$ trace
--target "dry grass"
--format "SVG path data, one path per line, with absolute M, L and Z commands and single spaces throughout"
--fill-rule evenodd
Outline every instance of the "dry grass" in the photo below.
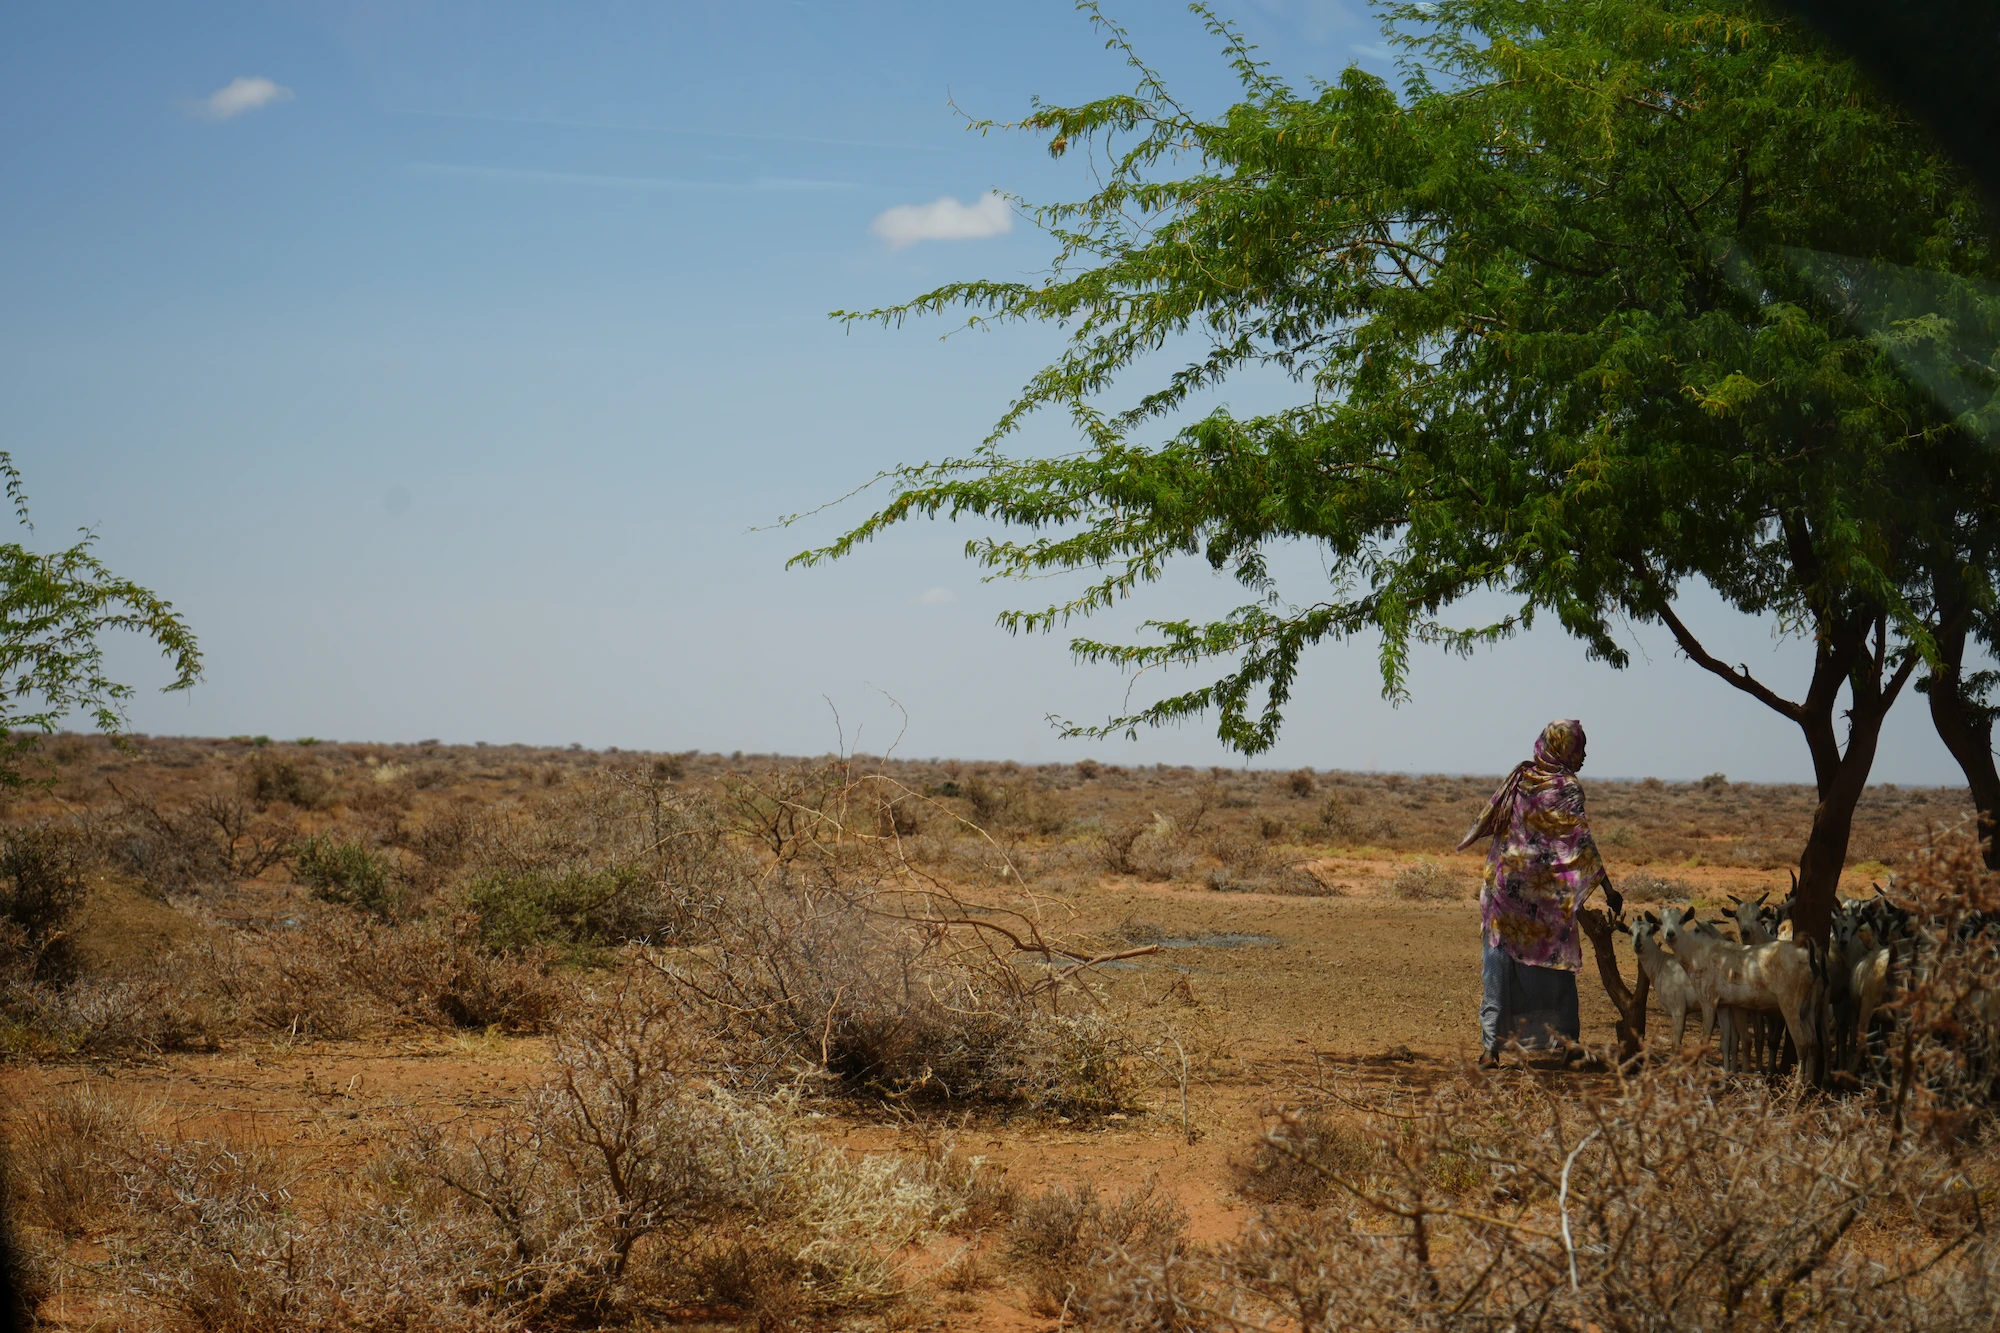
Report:
M 1390 882 L 1390 891 L 1400 898 L 1416 900 L 1460 900 L 1476 895 L 1479 885 L 1468 877 L 1428 857 L 1420 857 L 1402 867 Z

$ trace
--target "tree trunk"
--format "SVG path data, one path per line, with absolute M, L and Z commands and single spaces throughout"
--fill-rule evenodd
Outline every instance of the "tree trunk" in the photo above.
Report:
M 1869 718 L 1858 708 L 1852 712 L 1847 748 L 1831 780 L 1820 785 L 1820 799 L 1800 861 L 1792 913 L 1794 937 L 1813 940 L 1823 946 L 1828 942 L 1838 886 L 1850 839 L 1854 812 L 1865 789 L 1886 709 Z
M 1889 621 L 1883 610 L 1815 608 L 1815 665 L 1808 692 L 1799 702 L 1786 699 L 1753 677 L 1746 666 L 1731 666 L 1710 653 L 1674 612 L 1670 595 L 1642 564 L 1633 568 L 1653 586 L 1656 602 L 1648 609 L 1668 626 L 1685 654 L 1694 662 L 1798 725 L 1803 731 L 1814 766 L 1819 803 L 1801 860 L 1793 907 L 1794 937 L 1826 946 L 1855 809 L 1867 784 L 1883 722 L 1920 659 L 1907 645 L 1891 658 Z M 1795 563 L 1804 570 L 1818 562 L 1804 527 L 1792 524 Z M 1851 695 L 1845 748 L 1835 726 L 1842 689 Z
M 1942 665 L 1924 682 L 1935 730 L 1962 770 L 1977 812 L 1977 827 L 1987 867 L 2000 870 L 2000 840 L 1995 839 L 1996 817 L 2000 817 L 2000 770 L 1996 770 L 1992 739 L 1993 716 L 1984 706 L 1966 697 L 1962 667 L 1968 633 L 1962 624 L 1939 634 L 1936 641 Z
M 1601 981 L 1619 1016 L 1615 1026 L 1619 1041 L 1621 1064 L 1643 1053 L 1649 985 L 1649 979 L 1642 968 L 1638 969 L 1636 987 L 1626 987 L 1616 956 L 1613 921 L 1608 912 L 1587 906 L 1577 909 L 1577 920 L 1592 945 Z

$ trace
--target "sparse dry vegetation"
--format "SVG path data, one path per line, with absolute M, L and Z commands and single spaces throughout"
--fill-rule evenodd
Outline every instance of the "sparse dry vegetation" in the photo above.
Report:
M 1475 896 L 1478 884 L 1461 873 L 1430 858 L 1420 856 L 1402 868 L 1391 882 L 1391 891 L 1399 897 L 1417 900 L 1454 900 Z
M 589 993 L 556 1034 L 546 1075 L 492 1124 L 471 1128 L 407 1122 L 354 1178 L 315 1183 L 268 1145 L 177 1137 L 88 1084 L 28 1114 L 14 1129 L 21 1218 L 53 1236 L 95 1235 L 111 1242 L 103 1260 L 55 1260 L 119 1326 L 196 1330 L 278 1327 L 305 1329 L 607 1327 L 698 1305 L 766 1320 L 879 1310 L 906 1300 L 918 1282 L 901 1251 L 955 1221 L 985 1186 L 978 1171 L 949 1158 L 851 1157 L 804 1131 L 787 1100 L 741 1101 L 716 1083 L 701 1049 L 685 1037 L 675 1005 L 634 975 Z
M 1327 1086 L 1323 1106 L 1284 1117 L 1258 1145 L 1241 1185 L 1263 1208 L 1238 1238 L 1215 1248 L 1110 1254 L 1069 1310 L 1085 1326 L 1112 1329 L 1290 1327 L 1304 1330 L 1546 1326 L 1614 1329 L 1790 1327 L 1855 1330 L 1990 1328 L 2000 1315 L 2000 1259 L 1985 1219 L 2000 1189 L 1989 1142 L 1906 1135 L 1866 1103 L 1801 1101 L 1766 1088 L 1718 1085 L 1704 1073 L 1679 1068 L 1573 1097 L 1552 1098 L 1530 1084 L 1465 1078 L 1418 1098 Z
M 911 1327 L 1011 1302 L 1070 1327 L 1229 1327 L 1229 1317 L 1303 1328 L 1446 1324 L 1452 1303 L 1574 1321 L 1564 1253 L 1549 1250 L 1547 1177 L 1601 1123 L 1570 1178 L 1581 1277 L 1655 1319 L 1667 1298 L 1642 1271 L 1609 1271 L 1603 1245 L 1651 1243 L 1661 1198 L 1692 1236 L 1860 1201 L 1839 1236 L 1800 1225 L 1738 1260 L 1741 1292 L 1695 1263 L 1682 1304 L 1703 1327 L 1753 1308 L 1813 1326 L 1838 1300 L 1967 1322 L 1992 1298 L 1964 1274 L 1991 1257 L 1965 1220 L 1998 1201 L 1979 1172 L 1995 1061 L 1992 879 L 1948 840 L 1920 866 L 1905 851 L 1960 816 L 1960 793 L 1872 792 L 1856 840 L 1857 880 L 1884 882 L 1947 948 L 1902 972 L 1857 1083 L 1826 1104 L 1672 1071 L 1537 1099 L 1516 1083 L 1443 1080 L 1405 1047 L 1371 1083 L 1278 1063 L 1246 1084 L 1238 1027 L 1207 950 L 1285 978 L 1314 975 L 1315 953 L 1237 924 L 1192 928 L 1173 903 L 1212 902 L 1207 919 L 1407 900 L 1424 921 L 1470 910 L 1478 866 L 1449 852 L 1492 785 L 1483 779 L 706 756 L 145 740 L 127 751 L 67 736 L 54 791 L 17 798 L 0 845 L 0 1055 L 63 1075 L 5 1117 L 22 1273 L 57 1324 L 176 1329 L 597 1327 L 696 1317 L 763 1327 Z M 310 1139 L 154 1104 L 122 1073 L 244 1057 L 292 1068 L 316 1051 L 518 1050 L 519 1080 L 446 1116 L 417 1097 L 368 1100 L 303 1076 Z M 1804 789 L 1592 782 L 1592 811 L 1628 896 L 1696 899 L 1718 871 L 1777 859 L 1811 815 Z M 1191 1229 L 1185 1180 L 1152 1167 L 1020 1187 L 960 1144 L 1048 1133 L 1205 1153 L 1252 1221 Z M 1768 1188 L 1697 1210 L 1682 1198 L 1716 1161 L 1674 1158 L 1698 1130 Z M 1277 1079 L 1295 1108 L 1268 1138 L 1245 1140 L 1227 1106 Z M 1944 1253 L 1926 1273 L 1865 1290 L 1900 1271 L 1866 1264 L 1919 1243 Z M 885 1133 L 857 1152 L 820 1133 L 833 1123 Z M 1429 1217 L 1430 1266 L 1409 1254 L 1411 1211 Z M 1914 1164 L 1894 1181 L 1866 1173 L 1870 1152 Z M 1820 1198 L 1807 1183 L 1829 1171 L 1861 1191 Z M 1585 1318 L 1609 1329 L 1621 1316 L 1599 1301 Z M 1343 1305 L 1313 1275 L 1342 1272 Z

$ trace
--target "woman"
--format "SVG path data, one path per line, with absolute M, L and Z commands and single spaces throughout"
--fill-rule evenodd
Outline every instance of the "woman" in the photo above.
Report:
M 1484 1069 L 1496 1066 L 1502 1044 L 1513 1040 L 1530 1049 L 1567 1048 L 1573 1059 L 1581 1055 L 1576 976 L 1582 960 L 1575 912 L 1600 884 L 1614 913 L 1622 910 L 1622 898 L 1610 885 L 1584 814 L 1584 794 L 1576 774 L 1585 759 L 1585 737 L 1579 720 L 1551 721 L 1536 742 L 1533 758 L 1516 766 L 1497 790 L 1479 821 L 1458 847 L 1463 851 L 1482 838 L 1492 839 L 1481 898 L 1484 945 L 1484 996 L 1480 1012 L 1483 1050 L 1479 1063 Z

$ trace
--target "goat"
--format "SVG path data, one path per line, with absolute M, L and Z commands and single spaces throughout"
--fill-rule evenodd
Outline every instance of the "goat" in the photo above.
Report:
M 1700 1000 L 1695 988 L 1680 961 L 1661 947 L 1656 937 L 1661 923 L 1650 913 L 1646 913 L 1629 928 L 1633 946 L 1640 967 L 1648 978 L 1653 997 L 1674 1024 L 1671 1045 L 1677 1053 L 1683 1040 L 1689 1014 L 1700 1011 Z
M 1738 1033 L 1749 1038 L 1750 1058 L 1753 1065 L 1761 1065 L 1774 1074 L 1779 1064 L 1782 1030 L 1775 1015 L 1767 1014 L 1743 1014 Z M 1777 942 L 1778 914 L 1774 914 L 1767 925 L 1764 905 L 1769 896 L 1768 892 L 1751 901 L 1728 895 L 1734 906 L 1732 917 L 1737 927 L 1737 941 L 1744 945 L 1757 946 Z
M 1858 963 L 1869 950 L 1861 935 L 1863 924 L 1861 914 L 1850 904 L 1844 904 L 1835 912 L 1831 925 L 1828 950 L 1828 1009 L 1830 1018 L 1828 1064 L 1830 1069 L 1852 1069 L 1854 1065 L 1858 1004 L 1854 981 Z
M 1764 904 L 1769 895 L 1767 893 L 1753 900 L 1740 899 L 1733 895 L 1728 895 L 1734 905 L 1733 918 L 1737 924 L 1739 941 L 1746 945 L 1761 945 L 1776 942 L 1779 938 L 1774 929 L 1765 925 L 1763 914 Z
M 1858 1073 L 1862 1057 L 1869 1051 L 1872 1021 L 1884 1002 L 1899 966 L 1907 973 L 1916 965 L 1918 946 L 1922 932 L 1908 916 L 1881 897 L 1856 910 L 1848 930 L 1847 980 L 1851 1011 L 1851 1045 L 1846 1052 L 1845 1069 Z
M 1694 922 L 1689 909 L 1669 908 L 1662 915 L 1661 937 L 1673 949 L 1695 988 L 1703 1015 L 1703 1042 L 1714 1028 L 1718 1009 L 1775 1011 L 1781 1015 L 1799 1055 L 1799 1075 L 1809 1083 L 1818 1075 L 1817 1007 L 1824 1002 L 1824 988 L 1808 950 L 1781 941 L 1752 947 L 1726 940 L 1710 926 Z M 1730 1032 L 1724 1031 L 1724 1070 L 1736 1072 L 1738 1062 Z

